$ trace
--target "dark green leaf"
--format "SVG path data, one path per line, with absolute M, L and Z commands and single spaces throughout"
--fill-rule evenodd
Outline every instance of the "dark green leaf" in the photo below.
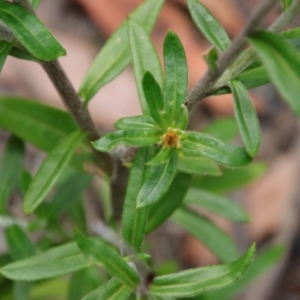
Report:
M 150 207 L 148 215 L 148 220 L 146 228 L 146 232 L 149 233 L 154 230 L 170 217 L 173 213 L 181 204 L 188 189 L 191 176 L 183 173 L 176 174 L 176 176 L 168 191 L 167 192 L 160 201 Z
M 42 61 L 36 58 L 28 52 L 25 51 L 17 48 L 15 47 L 13 47 L 10 52 L 9 55 L 10 55 L 17 58 L 31 61 L 40 62 Z
M 192 17 L 195 23 L 199 29 L 204 35 L 218 50 L 223 51 L 227 49 L 231 42 L 226 32 L 223 28 L 210 12 L 207 10 L 203 4 L 198 2 L 198 0 L 188 0 L 188 6 Z
M 182 207 L 173 214 L 171 219 L 187 230 L 191 234 L 197 238 L 202 242 L 221 260 L 225 262 L 230 262 L 238 257 L 238 252 L 236 247 L 234 243 L 231 238 L 208 219 L 201 215 L 197 214 L 188 208 Z
M 218 177 L 206 176 L 195 176 L 192 182 L 193 186 L 207 190 L 216 193 L 223 193 L 238 189 L 248 184 L 256 179 L 262 175 L 266 170 L 266 165 L 262 163 L 252 163 L 251 165 L 241 168 L 237 169 L 233 169 L 221 168 L 223 175 Z
M 159 151 L 156 156 L 146 163 L 147 165 L 151 165 L 153 166 L 161 164 L 164 164 L 168 162 L 174 154 L 176 150 L 175 149 L 174 147 L 162 147 Z
M 300 106 L 299 102 L 300 86 L 300 56 L 296 51 L 285 39 L 274 33 L 262 31 L 257 31 L 250 39 L 251 42 L 266 68 L 269 76 L 280 93 L 290 106 L 293 111 L 300 117 Z
M 69 213 L 73 221 L 75 226 L 80 230 L 85 233 L 87 232 L 87 222 L 85 214 L 85 208 L 83 204 L 83 202 L 81 198 L 80 197 L 77 201 L 73 202 L 71 208 L 69 209 Z
M 22 229 L 18 226 L 17 225 L 13 225 L 5 230 L 5 236 L 10 255 L 11 256 L 13 260 L 18 260 L 26 258 L 31 256 L 35 254 L 35 248 L 33 244 L 29 239 Z
M 198 205 L 202 208 L 217 214 L 231 220 L 239 222 L 249 222 L 250 218 L 243 208 L 233 201 L 229 199 L 222 196 L 211 193 L 202 189 L 190 188 L 185 198 L 185 204 L 194 204 Z
M 79 131 L 76 131 L 70 135 L 67 139 L 58 145 L 46 158 L 43 162 L 33 179 L 31 183 L 25 196 L 23 208 L 26 214 L 33 212 L 42 202 L 51 189 L 55 184 L 60 175 L 71 159 L 74 152 L 82 140 L 85 134 Z
M 293 2 L 293 0 L 282 0 L 282 5 L 283 11 L 289 8 Z
M 114 124 L 116 128 L 120 130 L 125 129 L 123 130 L 130 129 L 135 129 L 139 128 L 148 129 L 156 129 L 159 127 L 158 126 L 151 117 L 147 116 L 135 116 L 133 117 L 128 117 L 120 119 Z
M 248 93 L 247 89 L 243 85 L 240 81 L 231 81 L 230 86 L 234 99 L 234 110 L 235 116 L 239 129 L 245 148 L 249 155 L 253 157 L 257 154 L 261 142 L 259 121 L 258 120 L 256 112 Z
M 277 245 L 265 250 L 257 256 L 247 270 L 242 278 L 237 283 L 233 285 L 219 290 L 213 291 L 208 292 L 201 295 L 201 300 L 220 300 L 218 299 L 226 300 L 233 299 L 233 296 L 245 290 L 245 288 L 249 286 L 253 281 L 258 280 L 261 275 L 271 268 L 276 264 L 283 254 L 285 249 L 281 246 Z
M 238 167 L 243 166 L 251 162 L 251 158 L 246 152 L 243 148 L 235 146 L 234 145 L 225 143 L 220 140 L 213 137 L 209 135 L 195 132 L 186 132 L 186 139 L 182 143 L 183 147 L 193 150 L 199 151 L 199 153 L 214 160 L 219 163 L 226 166 L 233 167 Z
M 189 112 L 185 104 L 182 104 L 181 107 L 181 114 L 179 119 L 175 127 L 181 130 L 185 130 L 187 128 L 189 121 Z
M 77 271 L 86 267 L 90 266 L 90 262 L 82 255 L 75 242 L 74 242 L 53 248 L 42 253 L 34 256 L 33 257 L 9 264 L 5 266 L 0 269 L 0 273 L 4 276 L 8 278 L 13 280 L 32 281 L 44 279 L 62 275 Z
M 155 48 L 146 30 L 137 22 L 132 19 L 129 19 L 128 24 L 128 32 L 132 56 L 136 82 L 140 103 L 142 110 L 144 115 L 152 115 L 151 110 L 149 106 L 148 100 L 146 100 L 147 95 L 144 94 L 143 83 L 143 78 L 145 73 L 148 72 L 152 74 L 161 91 L 163 90 L 163 77 L 160 62 Z
M 170 31 L 169 31 L 165 39 L 164 44 L 163 52 L 164 56 L 165 76 L 165 93 L 164 97 L 165 103 L 165 109 L 168 115 L 172 122 L 170 126 L 174 128 L 181 114 L 182 110 L 181 105 L 184 103 L 187 91 L 188 77 L 187 65 L 186 61 L 185 52 L 180 40 L 176 34 Z
M 27 191 L 32 180 L 32 175 L 25 169 L 21 171 L 20 178 L 20 190 L 23 197 Z
M 127 31 L 127 19 L 121 25 L 109 39 L 99 53 L 92 65 L 87 72 L 82 81 L 79 93 L 86 103 L 94 96 L 101 87 L 121 73 L 131 61 L 131 56 Z M 164 0 L 147 0 L 128 16 L 139 22 L 145 29 L 149 33 L 152 29 L 158 16 L 160 9 L 164 2 Z
M 8 55 L 13 45 L 12 43 L 7 42 L 3 40 L 0 40 L 0 73 L 5 62 L 6 58 Z
M 209 70 L 214 71 L 217 69 L 218 53 L 216 48 L 215 47 L 210 47 L 206 53 L 204 53 L 203 57 L 209 69 Z
M 204 291 L 221 288 L 232 284 L 242 277 L 245 272 L 252 261 L 255 249 L 254 244 L 242 257 L 231 263 L 226 264 L 200 268 L 183 271 L 173 274 L 156 277 L 150 287 L 150 294 L 167 297 L 190 297 L 204 292 Z
M 119 130 L 115 132 L 110 133 L 104 136 L 98 140 L 92 143 L 93 146 L 96 150 L 104 152 L 108 151 L 112 149 L 118 145 L 135 146 L 148 146 L 154 144 L 158 142 L 163 132 L 159 129 L 129 129 L 127 130 Z
M 23 161 L 24 155 L 24 146 L 23 142 L 19 139 L 15 137 L 11 137 L 8 141 L 3 154 L 0 161 L 0 213 L 4 213 L 6 209 L 7 202 L 11 193 L 13 188 L 16 186 L 19 175 L 22 168 Z
M 22 44 L 31 54 L 39 59 L 48 61 L 49 60 L 53 60 L 60 56 L 65 55 L 66 53 L 62 46 L 58 42 L 43 24 L 39 21 L 37 17 L 22 7 L 8 2 L 1 2 L 0 11 L 0 19 L 7 25 L 17 38 Z
M 144 165 L 148 158 L 149 159 L 154 156 L 153 147 L 144 147 L 140 148 L 134 159 L 130 172 L 129 180 L 127 186 L 126 194 L 123 208 L 122 223 L 122 235 L 124 240 L 138 253 L 140 252 L 145 232 L 145 228 L 147 220 L 148 210 L 147 208 L 143 209 L 137 209 L 137 196 L 142 186 L 145 179 L 147 173 L 151 167 Z
M 137 200 L 137 205 L 138 209 L 147 207 L 152 205 L 160 200 L 169 188 L 175 176 L 176 171 L 177 155 L 174 153 L 170 160 L 165 164 L 158 165 L 157 167 L 153 168 L 146 181 L 143 185 L 138 195 Z
M 151 73 L 147 72 L 146 72 L 143 78 L 142 84 L 145 97 L 149 111 L 150 114 L 153 119 L 163 130 L 167 130 L 167 128 L 171 125 L 169 120 L 168 119 L 168 112 L 166 111 L 166 107 L 164 107 L 164 102 L 162 93 L 160 87 Z
M 236 137 L 238 133 L 238 129 L 235 121 L 234 118 L 222 118 L 212 121 L 207 127 L 203 129 L 203 132 L 206 133 L 210 134 L 219 139 L 225 142 L 229 142 L 232 140 Z
M 126 285 L 132 288 L 136 288 L 139 281 L 139 278 L 137 274 L 124 260 L 112 247 L 101 240 L 100 238 L 96 239 L 88 238 L 77 231 L 75 233 L 75 238 L 78 246 L 85 256 L 92 260 L 93 262 L 100 263 L 111 276 L 116 277 L 120 281 Z
M 131 289 L 128 287 L 119 282 L 117 279 L 113 278 L 107 282 L 80 300 L 98 300 L 102 299 L 117 300 L 126 300 L 129 296 L 131 293 Z

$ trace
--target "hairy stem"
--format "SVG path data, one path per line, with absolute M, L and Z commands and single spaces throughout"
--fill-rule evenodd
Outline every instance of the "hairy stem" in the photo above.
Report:
M 204 75 L 198 82 L 190 91 L 186 99 L 185 103 L 189 110 L 191 110 L 195 107 L 197 103 L 203 99 L 214 84 L 218 79 L 225 71 L 237 57 L 240 52 L 242 51 L 246 44 L 246 37 L 252 33 L 257 27 L 261 22 L 270 10 L 276 5 L 279 0 L 264 0 L 253 11 L 243 29 L 233 41 L 229 48 L 225 51 L 218 61 L 217 63 L 217 67 L 214 71 L 208 70 Z

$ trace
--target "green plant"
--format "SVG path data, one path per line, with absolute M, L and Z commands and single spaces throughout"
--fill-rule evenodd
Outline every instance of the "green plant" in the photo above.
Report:
M 208 72 L 187 95 L 187 69 L 184 49 L 176 33 L 168 32 L 164 44 L 164 74 L 149 35 L 164 0 L 147 0 L 135 10 L 106 43 L 85 76 L 78 94 L 71 85 L 56 59 L 66 52 L 36 16 L 34 12 L 40 1 L 9 1 L 0 0 L 0 68 L 8 55 L 34 61 L 41 64 L 58 90 L 69 112 L 61 111 L 30 100 L 11 96 L 0 96 L 0 127 L 12 134 L 7 143 L 0 165 L 0 207 L 1 219 L 6 225 L 5 235 L 9 254 L 0 256 L 1 292 L 0 299 L 27 299 L 64 297 L 68 285 L 68 299 L 167 299 L 195 297 L 199 299 L 224 299 L 231 296 L 279 258 L 282 248 L 268 249 L 268 259 L 263 255 L 251 265 L 248 272 L 238 284 L 230 288 L 247 270 L 254 256 L 254 245 L 241 257 L 233 241 L 211 221 L 193 210 L 192 204 L 237 222 L 247 222 L 249 218 L 245 210 L 219 194 L 243 185 L 263 172 L 264 166 L 258 163 L 239 169 L 226 169 L 226 167 L 241 167 L 251 162 L 260 147 L 260 132 L 259 123 L 247 89 L 272 82 L 295 113 L 299 116 L 300 62 L 299 53 L 300 27 L 279 33 L 285 26 L 300 10 L 299 1 L 283 1 L 283 12 L 268 32 L 256 29 L 265 16 L 277 3 L 273 0 L 262 1 L 238 36 L 231 42 L 223 28 L 204 6 L 196 0 L 187 1 L 192 18 L 212 46 L 204 57 L 208 66 Z M 155 276 L 151 268 L 151 258 L 143 244 L 145 236 L 170 218 L 197 237 L 224 263 L 219 265 Z M 101 87 L 114 78 L 132 61 L 143 115 L 121 119 L 115 123 L 116 131 L 100 137 L 86 108 L 90 100 Z M 235 122 L 228 120 L 213 123 L 202 133 L 187 130 L 189 113 L 198 102 L 209 95 L 231 93 L 234 97 Z M 139 147 L 132 162 L 126 162 L 130 170 L 121 219 L 122 243 L 119 242 L 117 216 L 112 210 L 112 203 L 107 182 L 116 183 L 120 178 L 116 162 L 108 152 L 118 147 L 121 153 L 124 147 Z M 104 216 L 99 233 L 102 237 L 88 237 L 88 226 L 81 197 L 93 179 L 92 171 L 102 172 Z M 33 179 L 23 167 L 24 141 L 48 153 Z M 12 190 L 18 192 L 24 200 L 23 209 L 26 214 L 33 214 L 31 220 L 23 221 L 12 216 L 7 205 Z M 58 222 L 63 213 L 69 216 L 75 228 L 74 237 Z M 239 147 L 229 143 L 238 129 L 244 146 Z M 42 233 L 46 236 L 34 244 L 26 235 L 31 232 Z M 70 283 L 60 276 L 74 272 Z M 108 272 L 106 277 L 100 274 L 98 267 Z M 251 46 L 246 49 L 247 37 Z M 54 194 L 49 192 L 56 187 Z

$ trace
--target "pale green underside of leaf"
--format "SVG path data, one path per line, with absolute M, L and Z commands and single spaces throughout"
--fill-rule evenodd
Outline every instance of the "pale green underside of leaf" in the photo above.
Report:
M 131 61 L 131 56 L 127 31 L 127 19 L 121 25 L 109 39 L 99 53 L 84 77 L 81 84 L 79 93 L 86 103 L 94 96 L 101 87 L 121 73 Z M 151 32 L 159 13 L 160 9 L 164 2 L 164 0 L 147 0 L 128 16 L 141 23 L 147 32 Z
M 128 32 L 133 63 L 137 88 L 138 93 L 141 107 L 144 115 L 150 115 L 149 108 L 145 96 L 143 86 L 143 77 L 146 72 L 150 72 L 159 86 L 161 91 L 163 90 L 163 76 L 161 67 L 159 59 L 155 48 L 147 32 L 138 22 L 133 19 L 129 19 L 128 24 Z
M 225 262 L 230 262 L 238 257 L 238 252 L 236 246 L 230 237 L 213 223 L 212 221 L 201 215 L 196 213 L 186 207 L 182 207 L 173 214 L 171 219 L 184 228 L 191 234 L 197 238 L 202 242 L 220 259 Z
M 250 38 L 250 41 L 265 66 L 269 76 L 280 93 L 287 102 L 296 115 L 300 117 L 300 104 L 299 100 L 300 88 L 300 57 L 296 50 L 286 41 L 280 36 L 270 32 L 260 31 Z
M 205 267 L 179 272 L 175 274 L 167 275 L 156 277 L 150 287 L 150 293 L 158 296 L 182 298 L 194 296 L 208 290 L 217 289 L 230 285 L 237 281 L 245 272 L 252 261 L 255 249 L 254 244 L 244 255 L 235 261 L 228 264 Z
M 13 280 L 28 281 L 33 281 L 38 280 L 45 279 L 70 273 L 82 269 L 92 264 L 80 252 L 75 242 L 74 242 L 53 248 L 42 253 L 27 259 L 22 260 L 17 262 L 11 263 L 5 266 L 0 269 L 0 273 L 4 276 L 8 278 Z
M 77 131 L 70 135 L 67 139 L 59 144 L 46 158 L 43 162 L 33 179 L 29 187 L 24 199 L 23 208 L 25 213 L 30 213 L 34 211 L 42 202 L 55 184 L 63 170 L 67 166 L 70 161 L 75 150 L 82 140 L 85 134 L 81 132 Z
M 92 143 L 93 146 L 96 150 L 104 152 L 111 150 L 115 147 L 119 145 L 134 146 L 147 146 L 155 144 L 159 141 L 161 134 L 162 136 L 162 131 L 159 129 L 129 129 L 127 130 L 119 130 L 115 132 L 110 133 L 104 136 L 98 140 Z
M 49 60 L 53 60 L 60 56 L 65 55 L 66 52 L 44 25 L 39 21 L 37 17 L 25 9 L 18 5 L 6 2 L 1 2 L 0 11 L 0 18 L 10 29 L 21 43 L 31 54 L 39 59 L 48 61 Z
M 131 129 L 143 128 L 148 129 L 159 129 L 158 125 L 154 121 L 151 117 L 142 115 L 143 116 L 139 116 L 127 117 L 119 119 L 114 125 L 116 129 L 122 130 Z
M 258 152 L 261 140 L 260 133 L 260 128 L 258 118 L 256 112 L 249 95 L 247 90 L 240 81 L 230 81 L 230 87 L 232 91 L 234 100 L 234 112 L 242 140 L 246 150 L 250 156 L 254 157 Z
M 108 300 L 125 300 L 128 298 L 132 291 L 130 288 L 124 285 L 114 278 L 112 278 L 107 282 L 105 283 L 95 290 L 81 299 L 82 300 L 101 300 L 99 299 Z
M 196 0 L 188 0 L 188 6 L 192 17 L 195 23 L 199 29 L 207 39 L 209 41 L 220 51 L 224 51 L 227 49 L 231 42 L 225 30 L 224 29 L 210 12 L 206 9 L 204 5 Z
M 185 198 L 184 202 L 187 204 L 193 204 L 224 217 L 231 220 L 239 222 L 249 222 L 250 218 L 243 208 L 233 201 L 223 196 L 217 195 L 205 190 L 201 189 L 194 188 L 190 188 Z
M 246 152 L 243 148 L 235 146 L 234 145 L 225 143 L 209 135 L 195 132 L 186 132 L 186 139 L 182 141 L 183 146 L 189 149 L 193 150 L 198 151 L 203 155 L 214 160 L 220 164 L 230 167 L 238 167 L 243 166 L 251 162 L 251 158 Z

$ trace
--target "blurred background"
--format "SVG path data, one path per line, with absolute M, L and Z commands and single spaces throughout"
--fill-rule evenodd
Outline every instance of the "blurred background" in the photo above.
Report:
M 298 182 L 300 175 L 300 157 L 299 122 L 282 101 L 272 86 L 268 85 L 251 91 L 252 98 L 259 115 L 262 132 L 262 145 L 256 160 L 260 175 L 243 188 L 230 193 L 230 197 L 245 207 L 251 218 L 251 224 L 232 224 L 224 219 L 213 216 L 214 221 L 235 239 L 242 252 L 254 241 L 258 242 L 259 249 L 275 241 L 284 244 L 287 251 L 282 260 L 272 271 L 255 281 L 251 287 L 239 299 L 275 299 L 286 300 L 300 299 L 300 212 L 298 204 L 300 200 L 300 190 Z M 67 56 L 58 59 L 77 90 L 83 76 L 101 47 L 110 35 L 142 0 L 63 0 L 59 1 L 43 0 L 37 11 L 39 18 L 44 22 L 67 51 Z M 194 25 L 189 15 L 185 0 L 167 0 L 151 36 L 161 58 L 163 41 L 168 29 L 173 30 L 179 35 L 186 51 L 189 70 L 189 86 L 191 87 L 199 80 L 206 70 L 206 66 L 202 56 L 210 46 Z M 102 88 L 88 106 L 96 124 L 101 132 L 110 132 L 116 119 L 141 114 L 131 65 L 122 74 Z M 63 108 L 62 102 L 47 76 L 38 64 L 9 57 L 0 76 L 0 93 L 32 98 L 51 105 Z M 166 224 L 163 228 L 150 236 L 149 243 L 157 240 L 162 247 L 153 250 L 159 262 L 165 259 L 180 259 L 185 266 L 192 267 L 217 263 L 217 259 L 196 239 L 188 235 L 174 225 Z M 232 39 L 239 32 L 250 12 L 259 0 L 201 0 L 225 28 Z M 192 113 L 190 127 L 196 131 L 205 128 L 211 121 L 233 116 L 231 94 L 206 98 Z M 28 146 L 29 157 L 27 163 L 30 170 L 35 171 L 45 155 Z M 274 20 L 279 12 L 275 10 L 268 17 L 263 25 L 266 26 Z M 1 132 L 1 148 L 7 137 L 7 133 Z M 0 244 L 2 252 L 4 246 Z

